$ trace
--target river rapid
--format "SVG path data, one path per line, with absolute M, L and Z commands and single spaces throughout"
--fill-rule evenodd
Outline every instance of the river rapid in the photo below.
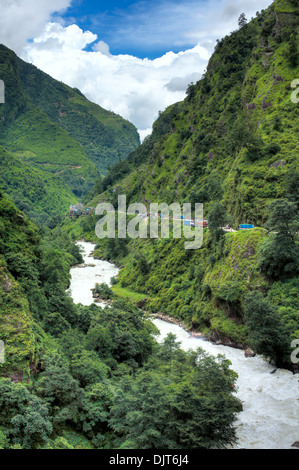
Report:
M 278 369 L 273 373 L 274 366 L 269 364 L 260 356 L 249 358 L 244 357 L 244 351 L 226 346 L 214 344 L 199 337 L 193 337 L 186 331 L 179 326 L 159 319 L 153 319 L 153 323 L 158 327 L 160 334 L 158 341 L 162 341 L 165 336 L 170 332 L 176 335 L 184 350 L 201 348 L 213 356 L 222 355 L 231 362 L 231 367 L 238 375 L 236 386 L 236 394 L 243 404 L 243 411 L 238 414 L 237 429 L 238 442 L 233 448 L 254 449 L 296 449 L 290 445 L 299 440 L 299 375 L 283 369 Z M 83 255 L 86 266 L 92 264 L 96 266 L 76 267 L 71 268 L 71 279 L 70 292 L 75 303 L 80 303 L 87 306 L 94 302 L 91 291 L 95 284 L 104 282 L 110 285 L 111 277 L 116 276 L 119 270 L 116 266 L 106 261 L 93 259 L 90 255 L 93 251 L 94 245 L 87 242 L 78 242 L 84 251 Z M 100 302 L 96 305 L 104 306 Z

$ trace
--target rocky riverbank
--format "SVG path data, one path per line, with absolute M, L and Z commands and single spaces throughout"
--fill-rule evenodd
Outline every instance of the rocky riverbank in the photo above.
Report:
M 239 343 L 234 343 L 227 338 L 222 338 L 222 339 L 218 336 L 216 332 L 212 332 L 209 336 L 201 332 L 194 330 L 187 325 L 183 322 L 175 318 L 161 312 L 150 315 L 153 317 L 179 326 L 185 330 L 186 332 L 190 333 L 190 337 L 198 337 L 204 340 L 209 341 L 217 345 L 222 345 L 232 347 L 238 349 L 244 350 L 245 357 L 255 357 L 255 352 L 246 345 Z

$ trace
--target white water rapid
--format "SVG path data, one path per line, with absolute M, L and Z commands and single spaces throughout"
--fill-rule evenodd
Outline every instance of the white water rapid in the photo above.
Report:
M 236 393 L 243 403 L 243 411 L 238 414 L 237 431 L 238 441 L 234 448 L 253 449 L 296 449 L 290 445 L 299 440 L 299 375 L 283 369 L 278 369 L 273 374 L 274 366 L 270 365 L 260 356 L 246 358 L 243 351 L 226 346 L 217 345 L 198 337 L 193 337 L 181 327 L 155 318 L 153 322 L 160 330 L 159 342 L 170 332 L 175 334 L 184 350 L 201 348 L 214 356 L 221 354 L 231 361 L 231 367 L 238 375 L 236 387 Z M 110 284 L 111 277 L 117 275 L 119 269 L 108 261 L 96 260 L 89 256 L 95 247 L 91 243 L 78 242 L 85 252 L 84 257 L 85 264 L 95 264 L 95 267 L 75 267 L 71 269 L 71 281 L 70 292 L 75 302 L 87 305 L 93 303 L 91 291 L 95 284 L 103 282 Z

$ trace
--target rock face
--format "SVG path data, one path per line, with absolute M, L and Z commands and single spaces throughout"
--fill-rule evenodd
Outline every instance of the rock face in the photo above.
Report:
M 292 447 L 294 447 L 299 448 L 299 441 L 295 441 L 291 446 Z
M 285 163 L 282 159 L 281 161 L 274 162 L 274 163 L 270 165 L 270 169 L 271 168 L 283 167 Z
M 10 293 L 11 289 L 12 289 L 13 283 L 9 280 L 8 276 L 5 275 L 4 280 L 4 282 L 2 284 L 2 288 L 4 292 L 9 293 Z
M 246 350 L 245 348 L 244 355 L 246 357 L 253 357 L 255 356 L 255 352 L 252 349 L 248 348 Z

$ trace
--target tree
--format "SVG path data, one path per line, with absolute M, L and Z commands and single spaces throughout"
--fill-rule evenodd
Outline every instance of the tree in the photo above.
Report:
M 195 86 L 193 82 L 191 82 L 188 86 L 186 92 L 188 101 L 193 101 L 191 100 L 195 97 L 196 93 L 196 89 Z
M 296 240 L 298 228 L 298 218 L 296 204 L 285 199 L 281 199 L 273 202 L 269 207 L 270 215 L 266 224 L 266 227 L 271 233 L 261 244 L 258 251 L 258 266 L 262 272 L 270 278 L 275 280 L 284 279 L 295 276 L 299 271 L 299 261 L 298 244 L 296 244 Z
M 87 386 L 104 380 L 108 374 L 109 369 L 98 357 L 97 352 L 85 350 L 78 354 L 74 355 L 70 363 L 70 370 L 72 374 L 73 378 L 79 381 L 81 387 L 85 388 Z
M 99 295 L 101 299 L 106 300 L 111 299 L 112 295 L 113 297 L 113 292 L 108 285 L 109 284 L 104 283 L 98 284 L 97 282 L 93 291 L 94 294 L 98 294 Z
M 222 227 L 224 227 L 228 222 L 229 218 L 227 214 L 225 209 L 221 203 L 222 202 L 216 201 L 218 202 L 214 202 L 209 212 L 209 217 L 208 215 L 209 223 L 208 221 L 209 229 L 214 239 L 218 240 L 223 232 Z
M 239 152 L 242 148 L 246 148 L 248 152 L 249 159 L 253 161 L 257 159 L 260 155 L 264 144 L 262 139 L 256 131 L 256 124 L 245 113 L 241 113 L 239 117 L 234 122 L 226 140 L 226 148 L 231 154 Z
M 288 352 L 289 343 L 287 334 L 283 326 L 276 308 L 259 292 L 251 292 L 245 297 L 243 306 L 246 324 L 248 326 L 249 336 L 249 342 L 252 349 L 258 353 L 266 356 L 275 361 L 278 365 L 282 363 L 284 355 Z
M 26 406 L 20 410 L 21 412 L 11 418 L 11 423 L 13 427 L 12 432 L 14 436 L 14 441 L 21 444 L 23 448 L 28 449 L 33 448 L 41 442 L 46 442 L 52 432 L 52 424 L 50 420 L 49 412 L 48 408 L 38 397 L 32 396 Z
M 0 450 L 2 450 L 8 448 L 9 448 L 9 441 L 6 435 L 1 429 L 0 427 Z
M 299 220 L 298 219 L 298 215 L 295 204 L 285 199 L 281 199 L 273 201 L 270 205 L 269 210 L 270 214 L 266 224 L 266 228 L 270 231 L 274 231 L 279 234 L 277 235 L 286 236 L 294 240 L 298 227 Z
M 81 416 L 82 426 L 83 432 L 93 441 L 96 446 L 99 446 L 101 440 L 106 432 L 112 430 L 109 427 L 108 422 L 110 414 L 110 410 L 114 400 L 114 393 L 115 395 L 114 387 L 108 382 L 98 383 L 94 384 L 88 387 L 84 398 L 83 409 Z
M 111 417 L 109 423 L 113 430 L 121 437 L 122 435 L 123 445 L 130 448 L 141 449 L 175 448 L 175 440 L 172 431 L 172 424 L 171 420 L 169 391 L 165 382 L 155 371 L 141 371 L 134 381 L 127 376 L 121 381 L 121 386 L 116 394 L 113 405 L 111 409 Z
M 298 48 L 297 44 L 296 33 L 295 33 L 291 35 L 288 45 L 287 53 L 287 57 L 291 66 L 294 67 L 296 67 L 298 62 Z
M 243 28 L 247 23 L 247 20 L 245 16 L 245 13 L 241 13 L 241 14 L 238 19 L 238 23 L 239 29 Z
M 57 425 L 64 424 L 69 421 L 76 422 L 78 419 L 78 414 L 84 394 L 83 390 L 79 386 L 79 382 L 72 377 L 67 366 L 62 359 L 52 357 L 46 360 L 46 366 L 45 371 L 41 373 L 35 385 L 35 393 L 50 407 L 53 418 L 53 425 Z
M 19 444 L 24 448 L 33 448 L 38 444 L 42 442 L 46 442 L 52 431 L 52 426 L 47 405 L 39 398 L 30 393 L 24 385 L 13 382 L 9 379 L 0 378 L 0 405 L 1 423 L 5 428 L 7 437 L 15 444 Z
M 236 375 L 229 367 L 229 362 L 220 357 L 216 360 L 205 354 L 202 350 L 186 352 L 180 349 L 173 335 L 169 335 L 166 339 L 158 348 L 156 355 L 152 357 L 147 367 L 137 373 L 135 380 L 127 376 L 119 382 L 118 387 L 111 410 L 110 425 L 120 438 L 121 447 L 128 448 L 177 449 L 221 448 L 233 443 L 235 439 L 235 430 L 233 425 L 235 418 L 235 413 L 240 410 L 240 403 L 232 394 Z
M 287 199 L 291 202 L 297 203 L 296 204 L 298 210 L 299 208 L 299 173 L 298 169 L 294 166 L 293 167 L 292 165 L 285 175 L 284 182 L 284 192 Z
M 142 253 L 138 251 L 134 254 L 134 259 L 133 263 L 142 274 L 146 274 L 149 273 L 150 269 L 150 266 L 146 258 L 143 253 Z

